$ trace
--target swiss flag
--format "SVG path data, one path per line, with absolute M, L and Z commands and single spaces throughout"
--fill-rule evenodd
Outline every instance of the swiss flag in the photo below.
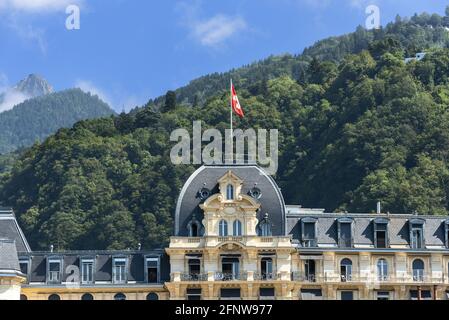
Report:
M 234 85 L 232 83 L 231 88 L 231 94 L 232 108 L 235 113 L 241 118 L 242 118 L 244 117 L 244 113 L 239 101 Z

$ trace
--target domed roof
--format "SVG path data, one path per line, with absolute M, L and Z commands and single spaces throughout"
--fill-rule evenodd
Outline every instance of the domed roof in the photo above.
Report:
M 274 180 L 261 168 L 255 165 L 216 165 L 214 166 L 202 166 L 192 174 L 186 182 L 182 189 L 178 199 L 175 215 L 175 236 L 189 236 L 188 225 L 194 215 L 200 222 L 203 218 L 203 213 L 199 206 L 208 197 L 219 192 L 218 187 L 218 180 L 228 172 L 230 171 L 243 180 L 242 193 L 252 196 L 262 205 L 257 215 L 260 222 L 267 213 L 272 227 L 272 232 L 273 236 L 281 236 L 285 235 L 285 206 L 283 197 L 279 188 Z

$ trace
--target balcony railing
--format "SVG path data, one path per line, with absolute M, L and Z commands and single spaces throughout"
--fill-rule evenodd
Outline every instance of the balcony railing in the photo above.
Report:
M 311 239 L 307 240 L 302 240 L 301 243 L 302 247 L 307 248 L 317 247 L 317 240 L 315 239 Z
M 291 276 L 292 281 L 307 282 L 316 282 L 320 280 L 323 278 L 316 274 L 306 274 L 299 272 L 292 272 L 292 278 Z
M 279 277 L 279 275 L 275 273 L 254 273 L 254 280 L 259 281 L 266 281 L 277 280 Z
M 60 276 L 60 272 L 58 271 L 50 271 L 49 273 L 48 282 L 51 283 L 60 283 L 61 281 Z
M 183 273 L 180 275 L 181 281 L 189 282 L 198 281 L 207 281 L 208 279 L 208 275 L 206 274 L 198 274 L 192 273 L 194 274 L 187 273 Z
M 214 277 L 215 281 L 237 281 L 241 280 L 243 281 L 247 280 L 247 272 L 235 274 L 234 273 L 230 273 L 216 272 Z
M 364 275 L 354 274 L 356 273 L 343 275 L 333 273 L 315 274 L 311 274 L 307 275 L 302 272 L 291 272 L 291 280 L 293 281 L 310 283 L 317 282 L 315 283 L 324 282 L 342 283 L 362 282 L 371 283 L 375 282 L 382 283 L 430 283 L 434 284 L 439 283 L 449 283 L 449 278 L 442 276 L 433 276 L 430 274 L 411 274 L 399 276 L 391 275 L 384 275 L 380 276 L 375 274 Z
M 219 238 L 218 236 L 218 241 L 221 242 L 230 242 L 228 241 L 237 242 L 241 242 L 243 241 L 243 237 L 241 236 L 220 236 Z

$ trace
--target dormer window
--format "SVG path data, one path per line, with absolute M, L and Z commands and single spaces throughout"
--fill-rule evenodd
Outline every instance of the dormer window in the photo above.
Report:
M 374 231 L 374 243 L 376 248 L 388 248 L 389 244 L 388 233 L 388 226 L 389 220 L 384 218 L 378 218 L 373 221 Z
M 61 283 L 62 279 L 62 259 L 60 258 L 49 258 L 47 264 L 47 282 L 50 283 L 54 284 Z
M 413 249 L 423 249 L 424 247 L 425 240 L 424 239 L 424 228 L 425 220 L 421 219 L 412 219 L 409 221 L 410 237 L 410 247 Z
M 234 200 L 234 186 L 230 184 L 228 186 L 227 184 L 226 193 L 226 199 L 229 201 Z
M 113 258 L 113 283 L 118 284 L 126 283 L 127 279 L 127 258 L 125 257 L 116 257 L 118 258 Z
M 353 224 L 353 220 L 349 218 L 340 218 L 342 219 L 338 219 L 338 243 L 339 247 L 346 248 L 351 248 L 353 245 L 353 234 L 352 230 Z
M 19 263 L 20 269 L 22 274 L 24 274 L 27 278 L 27 279 L 29 278 L 29 274 L 30 268 L 29 269 L 30 263 L 30 259 L 28 258 L 20 258 Z
M 94 280 L 94 275 L 93 277 L 94 271 L 94 259 L 92 258 L 82 258 L 81 261 L 81 280 L 82 284 L 92 284 Z
M 313 218 L 304 218 L 302 219 L 301 220 L 301 232 L 302 246 L 305 247 L 316 247 L 317 243 L 316 242 L 316 223 L 317 219 Z

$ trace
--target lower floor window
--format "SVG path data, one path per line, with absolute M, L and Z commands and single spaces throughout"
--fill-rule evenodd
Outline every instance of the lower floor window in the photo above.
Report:
M 341 291 L 341 300 L 354 300 L 354 292 L 352 291 Z
M 390 292 L 388 291 L 378 291 L 377 294 L 377 300 L 390 300 Z
M 201 300 L 201 293 L 202 293 L 201 289 L 191 288 L 193 289 L 187 289 L 187 300 Z
M 274 300 L 275 298 L 275 289 L 273 288 L 260 288 L 259 293 L 260 299 L 263 300 Z
M 432 299 L 432 295 L 430 290 L 410 290 L 410 299 L 413 300 L 430 300 Z
M 235 288 L 231 289 L 221 289 L 221 296 L 220 296 L 222 300 L 239 300 L 241 297 L 240 289 Z

